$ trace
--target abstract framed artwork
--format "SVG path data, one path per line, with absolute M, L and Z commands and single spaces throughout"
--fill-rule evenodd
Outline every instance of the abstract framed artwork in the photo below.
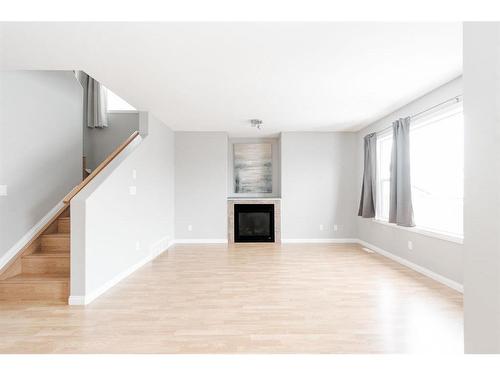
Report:
M 235 193 L 272 193 L 272 144 L 268 143 L 257 143 L 253 144 L 237 143 L 233 145 L 234 174 L 233 172 Z

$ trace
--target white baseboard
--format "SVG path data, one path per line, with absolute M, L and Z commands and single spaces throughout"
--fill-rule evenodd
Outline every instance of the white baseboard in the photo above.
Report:
M 85 305 L 89 303 L 87 302 L 86 304 L 85 296 L 72 296 L 70 295 L 68 299 L 68 304 L 71 305 Z
M 68 305 L 87 305 L 111 288 L 146 264 L 154 259 L 173 245 L 173 242 L 168 242 L 167 246 L 160 249 L 160 244 L 165 243 L 165 239 L 162 239 L 151 246 L 150 253 L 148 256 L 117 275 L 97 289 L 83 296 L 74 295 L 70 295 L 68 299 Z
M 154 243 L 150 248 L 150 253 L 151 253 L 153 257 L 155 257 L 159 255 L 165 251 L 171 246 L 173 245 L 174 241 L 171 241 L 171 240 L 170 236 L 166 236 Z
M 175 239 L 174 243 L 177 244 L 224 244 L 228 243 L 228 239 Z
M 457 282 L 447 278 L 432 271 L 426 268 L 416 264 L 410 261 L 378 247 L 365 241 L 358 239 L 357 242 L 358 244 L 374 251 L 377 253 L 397 262 L 407 267 L 447 286 L 463 294 L 463 285 Z
M 0 259 L 0 270 L 14 258 L 33 238 L 52 218 L 59 210 L 63 208 L 64 204 L 61 200 L 55 207 L 54 207 L 38 222 L 5 253 Z
M 333 243 L 333 244 L 337 243 L 341 244 L 350 243 L 354 243 L 352 244 L 358 243 L 358 240 L 353 238 L 310 238 L 308 239 L 282 239 L 282 243 Z

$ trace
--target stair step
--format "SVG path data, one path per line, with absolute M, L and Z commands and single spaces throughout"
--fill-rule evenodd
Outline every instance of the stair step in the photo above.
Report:
M 35 253 L 22 257 L 22 274 L 36 274 L 49 275 L 47 274 L 69 276 L 70 266 L 70 259 L 69 252 L 51 253 L 35 252 Z
M 70 248 L 70 235 L 65 233 L 56 233 L 52 234 L 46 234 L 41 236 L 41 248 L 42 252 L 46 253 L 69 252 Z
M 0 281 L 0 300 L 7 301 L 67 301 L 69 293 L 69 279 L 67 276 L 55 275 L 37 275 L 22 274 Z
M 62 217 L 58 219 L 58 232 L 61 233 L 70 233 L 70 218 L 68 217 Z

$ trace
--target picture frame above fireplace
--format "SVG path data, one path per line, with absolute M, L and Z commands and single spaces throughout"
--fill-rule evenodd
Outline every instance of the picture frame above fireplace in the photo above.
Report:
M 234 185 L 235 193 L 272 193 L 272 145 L 269 143 L 237 143 L 233 145 L 233 167 Z
M 280 197 L 280 147 L 279 138 L 230 138 L 229 143 L 228 158 L 229 162 L 228 169 L 228 197 L 247 197 L 254 198 L 261 197 L 276 198 Z

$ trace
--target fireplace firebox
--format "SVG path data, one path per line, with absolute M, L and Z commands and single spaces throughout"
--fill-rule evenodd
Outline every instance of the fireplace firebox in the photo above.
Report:
M 234 238 L 235 242 L 275 242 L 274 216 L 274 204 L 234 204 Z

